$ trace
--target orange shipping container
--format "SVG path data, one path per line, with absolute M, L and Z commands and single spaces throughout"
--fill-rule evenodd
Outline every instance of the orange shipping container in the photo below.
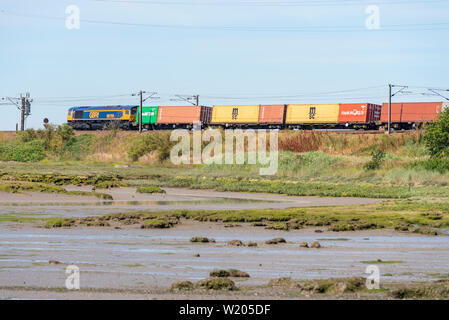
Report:
M 285 105 L 260 105 L 259 110 L 259 123 L 266 124 L 283 124 L 284 120 L 285 109 Z
M 159 106 L 157 120 L 157 124 L 190 124 L 199 122 L 208 123 L 210 122 L 211 114 L 211 108 L 203 106 Z
M 392 103 L 391 108 L 391 122 L 423 122 L 434 121 L 438 120 L 438 116 L 441 111 L 443 103 L 441 102 L 408 102 L 406 103 Z M 381 122 L 386 123 L 388 122 L 388 103 L 383 103 L 382 109 Z
M 381 113 L 382 106 L 368 103 L 356 103 L 354 104 L 340 104 L 339 123 L 368 123 L 375 122 L 379 121 Z

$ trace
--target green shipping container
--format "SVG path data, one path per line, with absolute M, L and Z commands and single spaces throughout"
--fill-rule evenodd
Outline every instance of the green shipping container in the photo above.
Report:
M 156 124 L 157 120 L 158 110 L 158 106 L 143 106 L 142 111 L 143 109 L 142 116 L 142 123 L 145 124 Z M 139 117 L 140 107 L 138 107 L 137 109 L 136 120 L 137 125 L 139 122 Z

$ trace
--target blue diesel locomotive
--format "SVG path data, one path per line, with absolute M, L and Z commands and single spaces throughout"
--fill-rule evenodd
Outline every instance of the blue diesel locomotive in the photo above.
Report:
M 137 106 L 100 106 L 96 107 L 88 106 L 82 106 L 78 107 L 73 107 L 68 110 L 67 121 L 75 130 L 96 130 L 108 127 L 115 126 L 122 129 L 129 130 L 137 128 L 136 124 Z

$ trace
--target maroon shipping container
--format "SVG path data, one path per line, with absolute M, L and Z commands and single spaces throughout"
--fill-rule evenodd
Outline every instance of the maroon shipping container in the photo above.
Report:
M 392 103 L 391 108 L 391 123 L 400 122 L 412 122 L 414 123 L 429 122 L 438 120 L 439 114 L 441 111 L 443 104 L 442 102 L 408 102 L 404 103 Z M 388 103 L 383 103 L 382 109 L 381 122 L 386 124 L 388 121 Z
M 159 106 L 158 109 L 157 124 L 191 124 L 201 122 L 205 124 L 210 123 L 212 111 L 212 107 L 200 106 Z
M 259 123 L 262 124 L 282 124 L 284 123 L 285 111 L 285 105 L 260 105 L 259 108 Z

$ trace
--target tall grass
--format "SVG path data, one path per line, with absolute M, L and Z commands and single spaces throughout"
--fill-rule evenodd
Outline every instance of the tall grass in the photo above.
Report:
M 333 132 L 299 131 L 282 131 L 279 135 L 279 150 L 284 151 L 300 152 L 320 151 L 333 154 L 350 155 L 370 155 L 373 151 L 381 149 L 386 153 L 405 156 L 424 156 L 426 151 L 422 139 L 422 133 L 418 131 L 390 135 L 376 134 L 345 134 Z

